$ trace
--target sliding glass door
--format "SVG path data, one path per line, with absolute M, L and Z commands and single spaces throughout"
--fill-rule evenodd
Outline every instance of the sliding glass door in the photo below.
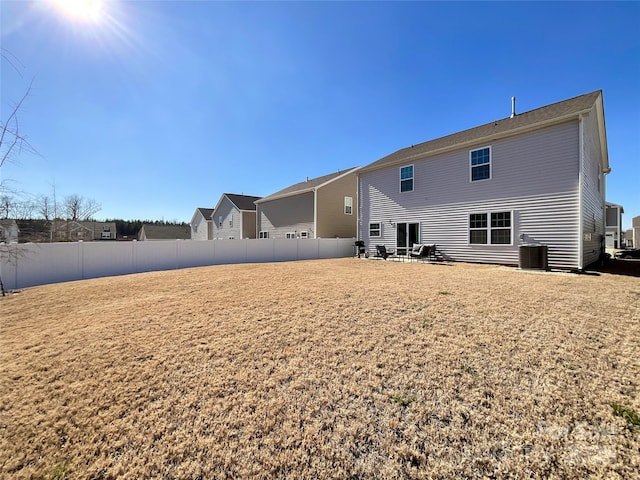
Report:
M 397 223 L 396 227 L 397 231 L 397 236 L 396 251 L 397 255 L 407 255 L 412 246 L 416 243 L 419 243 L 419 223 Z

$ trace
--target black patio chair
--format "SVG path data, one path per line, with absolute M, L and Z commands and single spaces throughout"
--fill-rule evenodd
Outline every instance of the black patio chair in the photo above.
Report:
M 383 258 L 385 261 L 389 256 L 394 254 L 394 251 L 387 250 L 385 245 L 376 245 L 376 257 Z

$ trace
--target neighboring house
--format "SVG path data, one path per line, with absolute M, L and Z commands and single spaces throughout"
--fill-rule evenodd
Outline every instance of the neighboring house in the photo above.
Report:
M 106 240 L 115 240 L 117 235 L 115 222 L 82 221 L 66 220 L 54 220 L 51 224 L 51 238 L 53 242 L 70 241 L 83 241 Z
M 605 218 L 605 244 L 606 248 L 617 249 L 622 247 L 623 232 L 622 231 L 622 215 L 624 211 L 623 207 L 619 205 L 607 202 L 606 201 Z
M 630 238 L 631 238 L 633 248 L 640 248 L 640 216 L 637 216 L 632 218 L 632 234 Z
M 20 220 L 16 220 L 18 228 L 18 234 L 19 236 L 18 241 L 21 243 L 41 243 L 53 241 L 51 231 L 51 222 L 43 219 L 24 219 Z
M 351 238 L 356 236 L 357 226 L 357 174 L 359 166 L 313 179 L 308 179 L 256 201 L 257 211 L 258 238 Z
M 623 232 L 623 242 L 622 247 L 625 248 L 633 248 L 634 244 L 633 243 L 633 229 L 628 229 Z
M 210 240 L 213 238 L 212 221 L 212 217 L 213 209 L 205 208 L 197 208 L 193 215 L 190 223 L 191 229 L 191 240 Z
M 260 197 L 237 194 L 223 193 L 212 213 L 213 229 L 213 239 L 256 239 L 256 201 L 260 200 Z
M 440 254 L 448 260 L 505 264 L 519 264 L 519 245 L 537 243 L 547 245 L 549 266 L 580 270 L 599 260 L 604 247 L 605 177 L 610 171 L 607 148 L 602 91 L 591 93 L 519 114 L 474 128 L 402 149 L 362 168 L 359 173 L 359 237 L 371 251 L 377 243 L 404 253 L 415 243 L 436 244 Z
M 18 238 L 19 232 L 18 225 L 15 219 L 2 219 L 0 222 L 0 243 L 7 243 L 18 242 Z
M 188 225 L 167 225 L 147 224 L 143 224 L 138 234 L 138 240 L 142 241 L 165 240 L 173 240 L 178 239 L 189 240 L 191 237 L 191 227 Z

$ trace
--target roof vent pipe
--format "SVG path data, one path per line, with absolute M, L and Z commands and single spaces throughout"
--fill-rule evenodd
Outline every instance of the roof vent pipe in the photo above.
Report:
M 510 118 L 514 118 L 516 115 L 516 111 L 515 107 L 516 97 L 514 96 L 511 97 L 512 107 L 512 112 Z

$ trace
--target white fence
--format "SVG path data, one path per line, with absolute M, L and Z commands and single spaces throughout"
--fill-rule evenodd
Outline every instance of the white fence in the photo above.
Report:
M 246 239 L 240 240 L 200 241 L 180 240 L 129 242 L 91 242 L 0 245 L 0 274 L 6 290 L 45 284 L 108 276 L 154 271 L 223 264 L 275 262 L 346 257 L 353 255 L 354 239 Z

